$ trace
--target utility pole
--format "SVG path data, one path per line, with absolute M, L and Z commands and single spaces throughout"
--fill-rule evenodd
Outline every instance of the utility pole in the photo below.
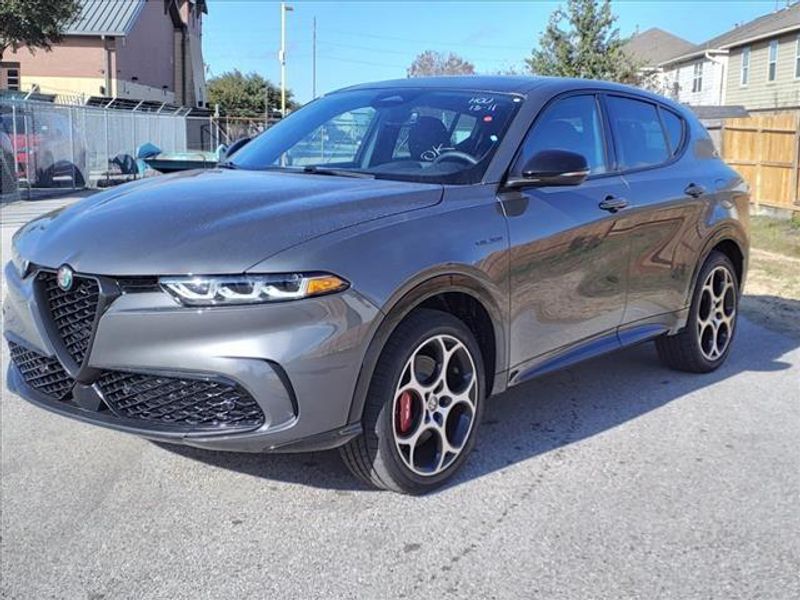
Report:
M 286 116 L 286 13 L 293 10 L 293 8 L 282 1 L 280 6 L 281 12 L 281 48 L 279 54 L 279 58 L 281 69 L 281 116 L 282 118 Z
M 317 31 L 317 26 L 316 15 L 313 19 L 312 51 L 312 99 L 316 99 L 316 53 Z

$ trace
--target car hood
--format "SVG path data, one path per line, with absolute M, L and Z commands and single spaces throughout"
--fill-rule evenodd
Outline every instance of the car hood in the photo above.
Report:
M 215 169 L 185 172 L 135 182 L 95 195 L 69 207 L 48 214 L 27 224 L 14 238 L 20 255 L 35 264 L 54 268 L 66 263 L 80 273 L 116 275 L 215 274 L 241 272 L 276 253 L 313 238 L 360 223 L 430 206 L 440 202 L 443 186 L 437 185 L 293 173 Z

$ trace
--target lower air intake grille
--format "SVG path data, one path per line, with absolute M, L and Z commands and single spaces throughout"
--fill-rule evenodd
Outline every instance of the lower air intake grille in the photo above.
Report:
M 264 415 L 258 404 L 242 387 L 228 381 L 174 378 L 117 371 L 105 371 L 97 382 L 109 407 L 120 417 L 145 421 L 155 424 L 195 429 L 208 429 L 256 427 L 264 423 Z
M 39 392 L 59 401 L 67 400 L 70 396 L 75 381 L 67 373 L 55 358 L 44 356 L 12 342 L 8 342 L 12 360 L 27 384 Z

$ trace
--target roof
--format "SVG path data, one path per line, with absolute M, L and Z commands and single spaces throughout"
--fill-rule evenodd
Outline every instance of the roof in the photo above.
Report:
M 796 3 L 781 9 L 754 19 L 706 42 L 707 47 L 724 49 L 736 46 L 740 44 L 770 36 L 776 33 L 794 28 L 800 29 L 800 4 Z
M 130 32 L 147 0 L 78 0 L 81 5 L 79 15 L 66 27 L 65 35 L 74 35 L 95 36 L 99 35 L 124 36 Z
M 543 77 L 523 76 L 502 76 L 469 75 L 465 76 L 450 76 L 416 77 L 360 84 L 343 89 L 365 89 L 404 88 L 408 89 L 421 88 L 454 89 L 478 91 L 491 91 L 503 93 L 525 93 L 542 81 Z
M 681 110 L 678 104 L 669 99 L 640 88 L 614 82 L 588 79 L 537 76 L 474 75 L 470 76 L 448 76 L 408 78 L 360 84 L 337 90 L 331 93 L 354 90 L 387 89 L 437 89 L 463 91 L 505 93 L 527 95 L 535 90 L 536 94 L 541 92 L 550 96 L 566 92 L 585 89 L 613 92 L 629 93 L 648 98 Z
M 696 46 L 689 52 L 665 60 L 660 64 L 666 64 L 694 57 L 707 51 L 718 50 L 724 50 L 793 30 L 800 30 L 800 3 L 796 2 L 794 4 L 764 15 L 744 24 L 737 26 L 730 30 L 703 43 Z
M 689 41 L 655 27 L 633 36 L 624 46 L 625 52 L 644 66 L 655 66 L 669 59 L 691 51 L 696 46 Z
M 720 106 L 712 105 L 693 105 L 688 107 L 702 120 L 722 119 L 736 117 L 747 117 L 749 114 L 745 107 L 740 105 L 724 105 Z

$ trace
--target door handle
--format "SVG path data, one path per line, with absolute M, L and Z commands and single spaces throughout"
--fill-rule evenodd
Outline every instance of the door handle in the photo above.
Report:
M 628 202 L 626 199 L 613 196 L 609 194 L 604 200 L 599 203 L 599 208 L 612 212 L 616 212 L 628 206 Z
M 694 198 L 698 198 L 705 193 L 705 189 L 703 186 L 693 183 L 691 183 L 685 188 L 684 193 Z

